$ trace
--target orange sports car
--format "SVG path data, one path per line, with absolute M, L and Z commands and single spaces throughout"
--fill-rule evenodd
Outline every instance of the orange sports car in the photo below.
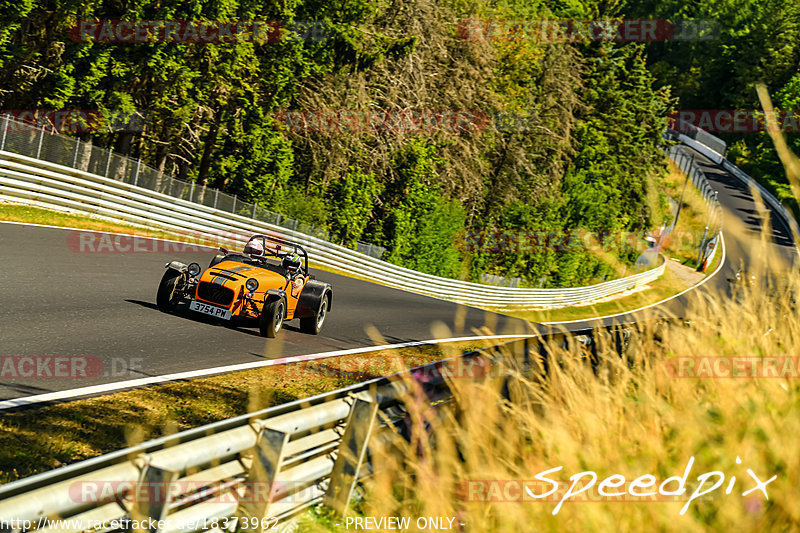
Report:
M 275 337 L 286 320 L 299 319 L 301 330 L 311 334 L 319 334 L 332 303 L 332 290 L 330 284 L 316 280 L 308 272 L 308 253 L 299 245 L 258 234 L 251 237 L 241 253 L 220 248 L 220 253 L 212 259 L 208 268 L 203 271 L 198 263 L 185 264 L 177 261 L 168 262 L 157 292 L 157 307 L 164 312 L 174 312 L 187 303 L 189 310 L 224 320 L 258 322 L 262 336 Z

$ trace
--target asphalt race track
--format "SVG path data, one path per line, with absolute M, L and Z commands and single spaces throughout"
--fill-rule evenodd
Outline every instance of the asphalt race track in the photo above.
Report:
M 38 375 L 54 374 L 53 358 L 80 356 L 90 377 L 15 377 L 0 367 L 0 401 L 15 398 L 118 381 L 298 355 L 376 345 L 367 330 L 373 325 L 387 343 L 433 339 L 432 327 L 443 322 L 455 336 L 471 335 L 487 324 L 497 334 L 528 333 L 542 329 L 511 318 L 330 273 L 314 271 L 318 278 L 331 283 L 334 289 L 333 307 L 320 336 L 301 334 L 295 320 L 286 324 L 276 340 L 261 338 L 256 328 L 236 328 L 215 323 L 194 314 L 165 314 L 156 309 L 154 301 L 157 286 L 168 260 L 195 261 L 205 268 L 214 253 L 211 249 L 186 253 L 164 252 L 85 252 L 76 245 L 75 230 L 7 224 L 0 224 L 0 242 L 6 258 L 0 283 L 0 340 L 0 356 L 14 358 L 29 357 L 52 368 L 36 369 Z M 729 280 L 740 265 L 750 266 L 761 223 L 751 192 L 735 178 L 699 154 L 695 154 L 726 211 L 725 241 L 728 260 L 718 275 L 703 286 L 703 290 L 729 292 Z M 791 244 L 790 231 L 773 216 L 773 248 L 789 265 L 798 258 Z M 654 309 L 659 315 L 680 316 L 687 297 L 678 297 Z M 591 327 L 597 321 L 585 321 L 563 325 L 570 330 Z M 632 320 L 631 315 L 603 319 L 605 323 Z M 727 231 L 730 226 L 744 227 L 744 231 Z
M 256 328 L 233 328 L 210 321 L 195 313 L 165 314 L 155 308 L 155 294 L 166 262 L 175 259 L 207 265 L 215 252 L 209 249 L 186 254 L 171 252 L 88 253 L 76 245 L 76 230 L 48 228 L 0 223 L 0 244 L 6 252 L 7 264 L 0 282 L 0 332 L 2 356 L 40 358 L 78 355 L 89 361 L 86 373 L 89 377 L 103 366 L 101 375 L 84 378 L 9 378 L 9 368 L 0 380 L 0 400 L 129 379 L 295 355 L 375 345 L 366 330 L 373 325 L 387 343 L 432 339 L 432 324 L 445 323 L 455 336 L 468 335 L 486 324 L 487 312 L 314 269 L 318 279 L 330 282 L 334 289 L 333 307 L 319 336 L 300 333 L 297 321 L 289 321 L 276 339 L 261 338 Z M 522 321 L 492 314 L 488 323 L 496 322 L 493 332 L 502 333 L 531 332 Z M 459 307 L 466 311 L 461 328 L 455 327 Z M 84 375 L 79 370 L 65 374 Z M 43 368 L 38 374 L 49 372 Z

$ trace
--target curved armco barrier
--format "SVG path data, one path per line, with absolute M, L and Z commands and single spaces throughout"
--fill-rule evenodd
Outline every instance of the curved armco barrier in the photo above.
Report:
M 737 167 L 727 159 L 723 159 L 721 163 L 722 167 L 728 171 L 750 188 L 758 190 L 761 197 L 778 216 L 780 217 L 792 234 L 794 238 L 796 248 L 800 253 L 800 248 L 797 246 L 800 241 L 800 228 L 797 221 L 787 208 L 773 195 L 764 187 L 753 178 Z
M 357 480 L 368 472 L 369 457 L 366 451 L 371 438 L 394 438 L 390 426 L 402 424 L 405 412 L 401 399 L 420 387 L 432 410 L 442 406 L 453 395 L 449 387 L 453 379 L 477 379 L 503 377 L 492 362 L 497 357 L 506 362 L 511 358 L 519 364 L 518 371 L 540 368 L 531 359 L 548 356 L 551 347 L 538 338 L 530 338 L 480 350 L 345 388 L 195 428 L 0 486 L 0 524 L 21 524 L 13 530 L 56 530 L 66 533 L 78 533 L 90 529 L 123 532 L 126 520 L 164 521 L 149 529 L 161 532 L 224 531 L 229 528 L 210 526 L 213 520 L 231 525 L 234 517 L 249 517 L 265 527 L 239 528 L 235 531 L 269 529 L 321 501 L 340 513 L 346 508 Z M 599 332 L 589 330 L 551 335 L 548 342 L 565 347 L 574 343 L 591 346 L 599 334 L 623 351 L 633 332 L 625 328 L 614 328 Z M 98 522 L 106 522 L 104 527 L 89 527 Z
M 0 199 L 15 202 L 97 215 L 110 219 L 169 231 L 196 239 L 201 236 L 218 243 L 222 239 L 240 247 L 252 233 L 272 233 L 298 242 L 307 248 L 312 259 L 321 266 L 330 267 L 393 287 L 429 296 L 484 308 L 552 308 L 583 304 L 650 283 L 662 275 L 665 268 L 664 260 L 655 268 L 626 277 L 590 286 L 573 288 L 535 289 L 497 287 L 438 277 L 403 268 L 312 236 L 237 214 L 223 211 L 116 180 L 57 164 L 5 151 L 0 151 Z
M 689 124 L 684 123 L 681 127 L 692 132 L 693 136 L 682 132 L 673 130 L 669 132 L 671 137 L 685 145 L 690 147 L 724 168 L 749 188 L 757 190 L 760 196 L 781 219 L 793 235 L 796 248 L 800 254 L 800 226 L 797 221 L 787 208 L 771 193 L 757 181 L 724 157 L 726 143 L 720 139 L 704 131 Z M 674 151 L 670 150 L 668 155 L 677 162 Z M 702 143 L 703 138 L 707 140 L 713 147 Z

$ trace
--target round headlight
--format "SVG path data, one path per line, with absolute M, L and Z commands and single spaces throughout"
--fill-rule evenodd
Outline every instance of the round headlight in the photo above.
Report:
M 249 278 L 246 282 L 245 285 L 246 289 L 251 292 L 255 291 L 258 287 L 259 285 L 257 280 L 253 278 Z
M 187 271 L 190 276 L 193 277 L 197 276 L 201 272 L 201 268 L 199 264 L 195 263 L 190 263 L 187 268 Z

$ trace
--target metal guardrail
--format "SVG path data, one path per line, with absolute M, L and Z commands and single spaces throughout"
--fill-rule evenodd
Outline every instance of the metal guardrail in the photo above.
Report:
M 248 214 L 230 213 L 121 181 L 50 162 L 0 150 L 0 199 L 101 216 L 113 220 L 141 225 L 187 236 L 194 242 L 201 237 L 217 242 L 223 239 L 228 246 L 242 246 L 252 233 L 270 233 L 283 236 L 303 244 L 316 264 L 336 269 L 397 288 L 468 305 L 495 309 L 518 308 L 534 309 L 562 307 L 586 303 L 647 284 L 663 274 L 665 264 L 633 275 L 585 287 L 563 288 L 516 288 L 500 287 L 443 278 L 406 269 L 326 241 L 320 238 L 252 218 Z
M 722 164 L 723 168 L 735 176 L 749 188 L 758 190 L 761 197 L 785 224 L 792 234 L 796 250 L 800 253 L 800 227 L 797 221 L 790 211 L 771 193 L 762 185 L 753 178 L 737 167 L 727 159 L 723 159 Z
M 751 190 L 757 190 L 762 199 L 787 227 L 792 235 L 796 250 L 800 255 L 800 226 L 793 215 L 775 196 L 756 180 L 735 165 L 725 157 L 726 142 L 701 129 L 684 123 L 680 128 L 692 130 L 689 134 L 676 131 L 670 131 L 671 137 L 692 148 L 724 168 Z M 678 154 L 675 146 L 670 148 L 670 157 L 677 161 L 673 154 Z
M 688 156 L 681 150 L 679 146 L 671 146 L 667 151 L 668 157 L 673 160 L 678 167 L 690 178 L 693 184 L 701 194 L 703 199 L 709 210 L 709 221 L 708 225 L 714 234 L 718 233 L 722 226 L 722 213 L 721 206 L 717 198 L 717 193 L 710 184 L 705 174 L 696 163 L 692 157 Z
M 451 398 L 450 379 L 461 378 L 503 377 L 490 366 L 497 356 L 514 368 L 529 368 L 533 358 L 546 358 L 553 346 L 593 345 L 595 332 L 589 330 L 513 341 L 338 390 L 185 431 L 0 486 L 0 524 L 6 533 L 58 527 L 62 533 L 85 531 L 88 525 L 103 522 L 112 526 L 124 520 L 162 520 L 157 532 L 196 531 L 215 522 L 238 520 L 273 525 L 321 502 L 339 512 L 346 508 L 358 480 L 369 476 L 373 468 L 366 454 L 370 438 L 384 439 L 403 433 L 407 412 L 402 401 L 409 391 L 421 388 L 432 407 Z M 629 330 L 614 327 L 602 334 L 619 348 L 627 344 Z M 45 518 L 71 520 L 65 523 L 45 522 Z M 116 531 L 116 527 L 103 527 L 103 531 Z M 210 528 L 219 533 L 224 527 Z
M 722 228 L 723 217 L 722 208 L 717 197 L 717 191 L 713 189 L 704 173 L 697 164 L 693 157 L 688 156 L 677 146 L 670 146 L 666 151 L 667 155 L 688 177 L 700 192 L 709 212 L 704 234 L 698 245 L 698 265 L 704 270 L 711 261 L 716 253 L 716 246 L 712 246 L 709 252 L 707 244 L 715 245 Z M 673 223 L 672 229 L 677 222 L 677 218 Z
M 46 124 L 34 125 L 14 119 L 11 114 L 5 113 L 0 120 L 0 151 L 6 151 L 65 166 L 165 194 L 172 197 L 187 200 L 208 206 L 223 212 L 240 214 L 287 229 L 330 240 L 330 234 L 325 230 L 266 209 L 214 188 L 179 179 L 153 168 L 139 159 L 134 159 L 82 141 L 75 137 L 59 134 L 52 128 L 48 130 Z M 358 251 L 377 258 L 382 257 L 385 248 L 372 244 L 357 242 Z

